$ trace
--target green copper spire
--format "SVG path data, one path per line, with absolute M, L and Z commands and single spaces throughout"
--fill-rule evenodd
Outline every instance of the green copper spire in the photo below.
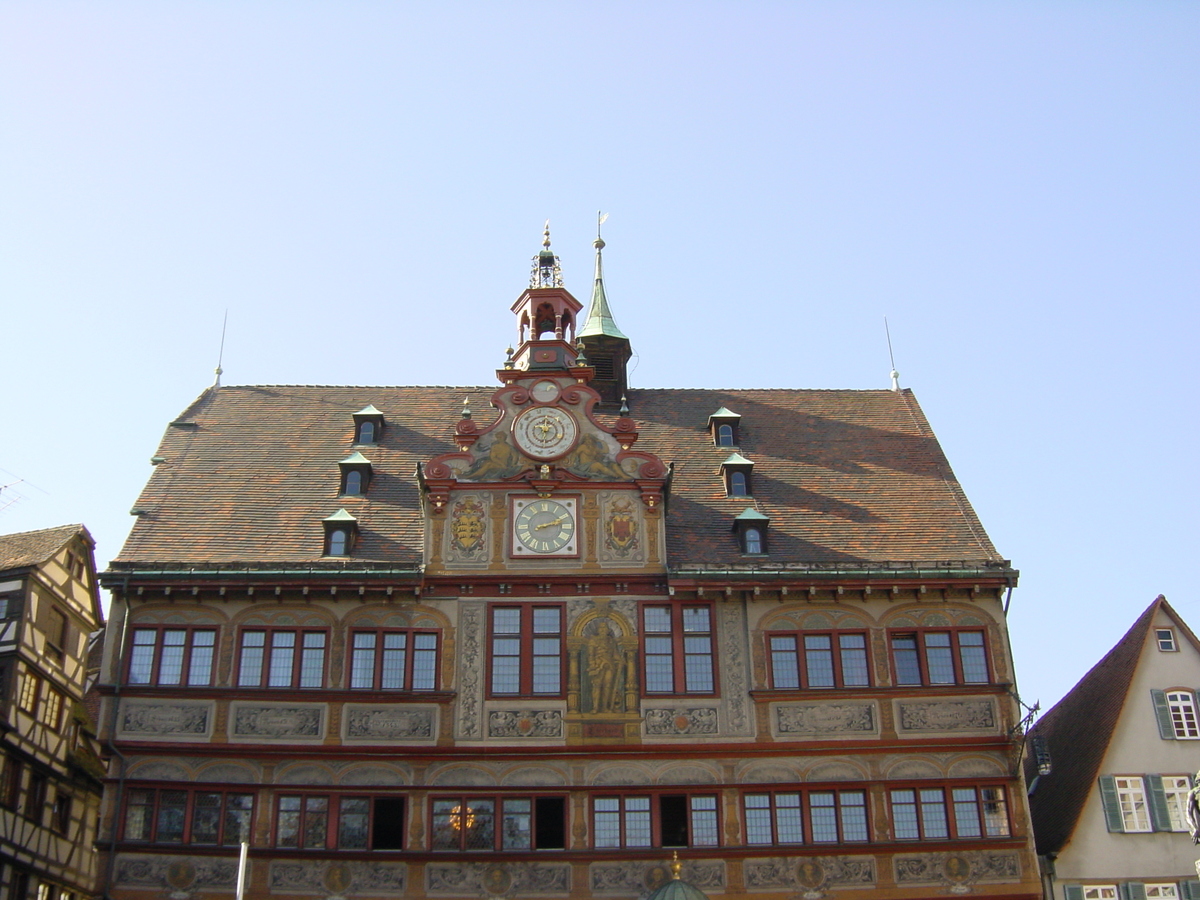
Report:
M 602 250 L 605 244 L 600 235 L 599 226 L 607 216 L 598 213 L 597 239 L 593 242 L 596 250 L 595 278 L 592 298 L 588 318 L 577 336 L 582 337 L 602 335 L 628 340 L 627 336 L 623 334 L 617 326 L 610 310 L 603 285 L 602 266 Z

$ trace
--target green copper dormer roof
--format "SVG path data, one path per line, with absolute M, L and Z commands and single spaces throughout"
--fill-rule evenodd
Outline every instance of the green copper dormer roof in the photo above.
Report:
M 335 513 L 325 518 L 323 521 L 329 523 L 357 523 L 357 518 L 348 512 L 345 508 L 341 508 Z
M 369 405 L 351 415 L 358 417 L 365 417 L 378 416 L 382 417 L 383 413 L 373 405 Z
M 741 415 L 734 412 L 723 406 L 709 416 L 710 423 L 714 419 L 740 419 Z
M 744 511 L 735 518 L 735 522 L 769 522 L 770 518 L 751 507 L 747 507 Z
M 349 456 L 339 461 L 339 466 L 348 466 L 363 465 L 370 466 L 371 462 L 359 452 L 357 450 Z
M 733 453 L 721 464 L 722 468 L 738 466 L 747 467 L 753 467 L 754 463 L 744 457 L 740 453 Z
M 604 290 L 602 270 L 602 250 L 606 243 L 598 236 L 594 244 L 596 252 L 595 275 L 593 293 L 588 316 L 583 328 L 578 332 L 578 338 L 601 335 L 627 340 L 627 336 L 620 331 L 612 315 Z

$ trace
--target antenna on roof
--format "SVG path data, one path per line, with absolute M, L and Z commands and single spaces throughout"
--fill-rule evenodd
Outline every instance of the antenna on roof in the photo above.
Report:
M 898 393 L 901 389 L 899 383 L 899 373 L 896 369 L 890 336 L 890 330 L 888 326 L 887 317 L 884 315 L 885 332 L 887 339 L 889 353 L 889 357 L 891 364 L 891 390 Z
M 213 385 L 214 388 L 219 388 L 221 375 L 223 374 L 222 364 L 223 358 L 223 350 L 226 332 L 226 328 L 228 316 L 228 309 L 226 309 L 224 314 L 220 344 L 218 362 L 215 372 L 215 379 Z

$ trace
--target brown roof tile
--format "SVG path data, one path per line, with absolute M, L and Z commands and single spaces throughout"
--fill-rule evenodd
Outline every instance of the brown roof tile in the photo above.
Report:
M 420 564 L 423 540 L 416 471 L 420 462 L 456 449 L 451 439 L 466 395 L 481 427 L 489 425 L 491 387 L 364 387 L 246 386 L 209 389 L 168 428 L 157 455 L 163 458 L 135 506 L 142 511 L 114 566 L 227 565 L 361 565 L 414 567 Z M 743 565 L 748 561 L 739 553 L 731 531 L 732 519 L 750 504 L 771 518 L 770 564 L 847 565 L 961 563 L 992 566 L 1003 563 L 976 518 L 911 392 L 871 391 L 631 389 L 630 412 L 641 433 L 635 449 L 652 451 L 674 466 L 668 509 L 668 551 L 671 564 Z M 361 448 L 374 471 L 368 498 L 338 497 L 339 461 L 352 451 L 353 413 L 372 403 L 387 420 L 379 445 Z M 730 449 L 712 445 L 708 417 L 723 405 L 741 414 L 739 451 L 754 463 L 754 500 L 726 498 L 719 470 Z M 324 518 L 343 506 L 358 519 L 361 536 L 351 561 L 320 563 Z
M 0 536 L 0 571 L 41 564 L 47 560 L 72 538 L 81 533 L 89 546 L 94 543 L 86 528 L 80 524 L 73 524 L 26 532 L 4 535 Z

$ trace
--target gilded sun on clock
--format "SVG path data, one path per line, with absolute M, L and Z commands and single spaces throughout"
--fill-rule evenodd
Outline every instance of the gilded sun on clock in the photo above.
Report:
M 578 427 L 574 418 L 568 413 L 556 407 L 533 407 L 522 412 L 514 421 L 512 431 L 516 444 L 525 455 L 537 460 L 551 460 L 565 455 L 575 444 L 578 433 Z

